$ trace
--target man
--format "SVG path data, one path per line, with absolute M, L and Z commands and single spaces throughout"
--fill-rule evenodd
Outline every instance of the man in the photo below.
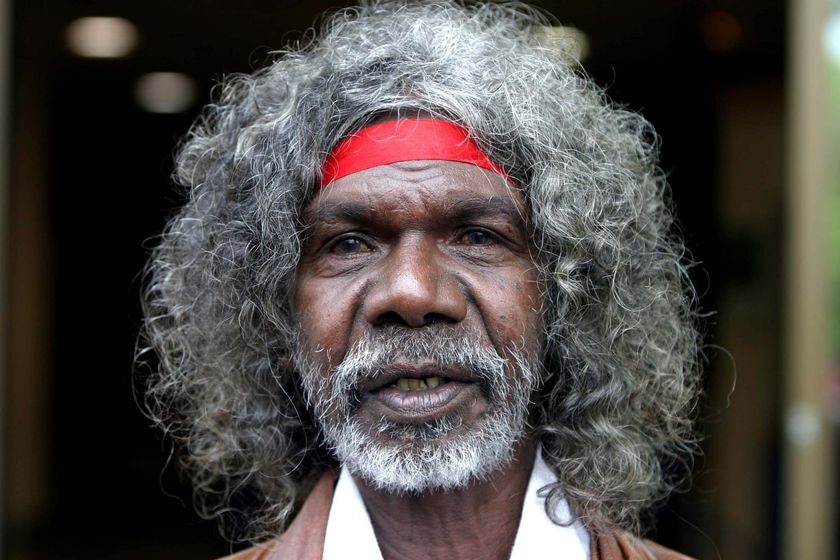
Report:
M 681 243 L 673 234 L 651 130 L 642 117 L 610 106 L 565 53 L 540 46 L 542 17 L 522 4 L 375 3 L 333 15 L 318 38 L 281 55 L 268 69 L 231 79 L 191 132 L 178 155 L 176 177 L 188 190 L 188 201 L 166 230 L 149 266 L 146 333 L 161 365 L 148 387 L 150 414 L 183 448 L 183 464 L 192 477 L 201 514 L 218 517 L 227 532 L 259 543 L 239 558 L 678 558 L 676 554 L 637 538 L 640 511 L 665 497 L 680 479 L 670 468 L 690 458 L 693 442 L 687 417 L 696 397 L 696 338 Z

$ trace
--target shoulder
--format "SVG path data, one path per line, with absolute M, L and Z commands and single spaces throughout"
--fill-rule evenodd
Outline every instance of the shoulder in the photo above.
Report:
M 323 475 L 310 492 L 300 511 L 284 533 L 276 538 L 223 558 L 219 560 L 280 560 L 284 559 L 307 560 L 321 560 L 323 552 L 323 543 L 338 471 L 330 470 Z
M 640 539 L 627 533 L 619 533 L 591 537 L 591 560 L 691 560 L 691 558 L 669 549 L 647 539 Z
M 272 540 L 251 547 L 234 554 L 218 559 L 221 560 L 268 560 L 280 554 L 279 545 L 281 543 L 277 540 Z

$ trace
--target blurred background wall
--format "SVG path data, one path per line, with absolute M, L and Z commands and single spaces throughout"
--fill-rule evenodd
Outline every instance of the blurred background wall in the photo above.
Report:
M 140 271 L 154 238 L 180 201 L 169 180 L 173 149 L 222 75 L 251 71 L 270 61 L 271 51 L 300 36 L 320 12 L 349 2 L 282 0 L 198 1 L 6 0 L 0 4 L 7 22 L 0 46 L 0 106 L 0 198 L 4 231 L 0 355 L 2 362 L 2 555 L 8 559 L 77 558 L 210 558 L 230 551 L 210 523 L 199 520 L 191 510 L 189 490 L 168 462 L 170 450 L 139 412 L 132 388 L 132 359 L 139 322 Z M 548 0 L 538 3 L 575 32 L 585 69 L 620 103 L 645 114 L 662 136 L 663 167 L 669 175 L 679 218 L 697 266 L 692 272 L 707 319 L 705 397 L 697 417 L 706 438 L 690 492 L 677 496 L 656 513 L 650 537 L 701 559 L 829 559 L 838 557 L 836 444 L 838 437 L 840 330 L 840 232 L 840 174 L 835 165 L 840 103 L 840 22 L 840 6 L 825 0 L 649 0 L 642 2 Z

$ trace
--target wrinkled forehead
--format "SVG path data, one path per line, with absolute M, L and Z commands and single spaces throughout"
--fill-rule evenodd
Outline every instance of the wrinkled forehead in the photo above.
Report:
M 494 216 L 504 219 L 522 232 L 528 232 L 525 198 L 521 190 L 512 186 L 505 176 L 469 163 L 434 160 L 418 160 L 393 163 L 374 167 L 344 176 L 319 189 L 304 209 L 304 222 L 308 225 L 332 221 L 339 216 L 363 223 L 380 214 L 377 221 L 409 218 L 408 222 L 417 226 L 450 220 L 463 221 L 471 217 Z

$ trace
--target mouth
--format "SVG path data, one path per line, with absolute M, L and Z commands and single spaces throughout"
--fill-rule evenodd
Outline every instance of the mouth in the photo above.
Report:
M 478 380 L 474 376 L 459 370 L 423 367 L 425 368 L 394 368 L 378 376 L 362 390 L 362 402 L 372 407 L 374 413 L 391 421 L 407 423 L 422 423 L 457 412 L 462 408 L 468 406 L 482 396 Z
M 446 384 L 454 382 L 463 383 L 477 383 L 480 379 L 472 372 L 450 366 L 442 366 L 438 364 L 392 364 L 361 382 L 358 387 L 359 393 L 374 393 L 391 388 L 406 392 L 416 392 L 432 390 Z
M 396 388 L 404 392 L 409 391 L 423 391 L 435 388 L 439 386 L 450 382 L 449 378 L 436 376 L 431 376 L 422 378 L 401 377 L 387 387 Z

